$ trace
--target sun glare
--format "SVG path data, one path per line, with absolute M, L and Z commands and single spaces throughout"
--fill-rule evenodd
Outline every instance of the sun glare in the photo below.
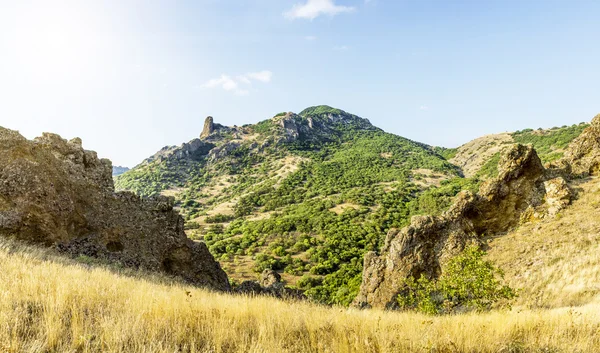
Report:
M 21 70 L 41 80 L 45 78 L 52 79 L 59 77 L 64 79 L 81 74 L 94 61 L 98 58 L 102 51 L 98 50 L 100 42 L 93 26 L 93 15 L 83 7 L 84 2 L 74 2 L 67 5 L 66 3 L 52 4 L 21 5 L 19 16 L 15 19 L 12 37 L 14 45 L 14 56 Z

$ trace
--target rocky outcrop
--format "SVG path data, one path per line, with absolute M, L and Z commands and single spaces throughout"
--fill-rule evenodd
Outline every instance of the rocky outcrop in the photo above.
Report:
M 210 135 L 214 132 L 214 121 L 212 116 L 208 116 L 205 120 L 203 130 L 201 133 L 200 138 L 204 138 Z
M 424 274 L 432 278 L 439 276 L 443 265 L 450 259 L 462 251 L 468 244 L 478 242 L 479 235 L 503 232 L 518 225 L 522 220 L 522 216 L 529 213 L 543 216 L 559 204 L 566 202 L 570 195 L 566 195 L 562 186 L 567 184 L 557 178 L 546 183 L 546 171 L 532 146 L 514 145 L 505 152 L 498 165 L 499 173 L 498 177 L 483 184 L 478 194 L 463 191 L 457 197 L 452 207 L 440 216 L 414 216 L 409 226 L 401 230 L 391 230 L 388 234 L 379 255 L 371 251 L 365 255 L 362 285 L 353 305 L 360 307 L 392 308 L 396 306 L 396 297 L 404 287 L 404 281 L 411 276 L 417 278 Z M 549 202 L 550 206 L 544 203 L 545 196 L 547 200 L 557 200 Z
M 281 280 L 281 276 L 276 272 L 270 269 L 265 269 L 260 276 L 260 281 L 247 280 L 243 282 L 235 288 L 234 292 L 246 295 L 262 295 L 271 296 L 279 298 L 292 299 L 306 299 L 302 291 L 285 287 Z
M 191 241 L 185 236 L 183 219 L 173 208 L 173 199 L 162 197 L 151 199 L 142 199 L 129 192 L 115 193 L 112 178 L 112 163 L 108 160 L 98 158 L 95 152 L 83 150 L 80 139 L 67 141 L 54 134 L 46 134 L 32 141 L 27 140 L 16 132 L 0 127 L 0 235 L 12 237 L 29 242 L 52 246 L 70 254 L 91 256 L 119 262 L 126 266 L 162 272 L 180 277 L 190 283 L 220 290 L 229 290 L 228 278 L 204 244 Z
M 577 138 L 572 141 L 565 152 L 563 159 L 560 161 L 562 165 L 569 165 L 572 173 L 577 176 L 597 175 L 600 171 L 600 113 L 594 117 L 589 126 Z
M 151 163 L 155 161 L 176 160 L 182 160 L 187 159 L 197 161 L 201 160 L 208 155 L 215 146 L 215 145 L 209 142 L 197 138 L 185 143 L 184 143 L 179 146 L 167 146 L 162 148 L 162 149 L 152 156 L 143 161 L 143 164 Z

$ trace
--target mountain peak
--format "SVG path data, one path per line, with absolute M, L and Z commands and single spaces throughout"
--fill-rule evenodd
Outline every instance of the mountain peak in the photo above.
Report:
M 340 109 L 334 108 L 330 106 L 326 105 L 317 105 L 319 106 L 315 106 L 309 107 L 305 109 L 297 115 L 303 116 L 312 115 L 332 114 L 335 115 L 352 115 Z

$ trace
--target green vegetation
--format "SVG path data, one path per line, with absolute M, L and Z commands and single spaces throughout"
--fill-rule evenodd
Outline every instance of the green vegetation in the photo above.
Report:
M 454 196 L 464 188 L 476 192 L 480 180 L 461 178 L 459 170 L 445 159 L 457 151 L 448 149 L 436 149 L 383 131 L 374 127 L 366 120 L 327 106 L 307 108 L 294 118 L 299 132 L 299 137 L 290 139 L 281 125 L 269 120 L 239 128 L 212 140 L 220 151 L 219 158 L 156 158 L 117 178 L 117 187 L 132 190 L 144 196 L 176 189 L 177 204 L 188 221 L 191 235 L 206 242 L 212 254 L 227 267 L 238 262 L 248 263 L 245 275 L 269 268 L 285 273 L 290 284 L 305 290 L 308 296 L 322 303 L 348 305 L 356 295 L 360 285 L 364 252 L 381 248 L 386 233 L 392 228 L 406 226 L 414 214 L 440 214 L 449 207 Z M 237 273 L 230 271 L 229 275 L 236 281 Z M 229 205 L 229 212 L 222 212 L 224 205 Z M 202 217 L 215 208 L 214 215 Z M 335 114 L 334 120 L 324 114 Z
M 503 284 L 503 273 L 490 262 L 483 259 L 485 252 L 474 246 L 468 248 L 461 254 L 450 260 L 447 265 L 443 268 L 441 276 L 436 280 L 432 280 L 422 275 L 418 280 L 411 278 L 406 281 L 406 291 L 398 296 L 398 304 L 403 309 L 417 310 L 429 314 L 443 314 L 455 312 L 463 312 L 469 310 L 489 310 L 496 303 L 502 300 L 512 300 L 516 295 L 515 291 L 508 286 Z
M 447 148 L 441 147 L 435 146 L 437 147 L 433 147 L 433 151 L 443 157 L 444 159 L 449 160 L 453 158 L 458 152 L 458 148 Z
M 500 160 L 501 155 L 500 153 L 496 153 L 485 163 L 477 173 L 477 177 L 485 179 L 486 178 L 493 178 L 497 177 L 499 172 L 498 169 L 498 164 Z
M 307 108 L 298 114 L 301 116 L 317 115 L 328 114 L 332 114 L 337 115 L 346 114 L 345 112 L 339 109 L 333 108 L 329 106 L 325 105 L 319 105 L 321 106 L 316 106 Z
M 554 161 L 560 159 L 563 155 L 563 151 L 573 139 L 580 135 L 583 130 L 589 125 L 582 123 L 569 126 L 557 127 L 547 130 L 540 130 L 536 131 L 531 129 L 527 129 L 513 133 L 512 136 L 516 143 L 527 144 L 532 144 L 538 153 L 538 154 L 544 163 Z

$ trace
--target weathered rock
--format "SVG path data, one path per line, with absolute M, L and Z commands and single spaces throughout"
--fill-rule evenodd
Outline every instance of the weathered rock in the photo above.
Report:
M 565 208 L 570 204 L 573 197 L 572 191 L 564 179 L 559 177 L 546 181 L 544 185 L 546 193 L 545 196 L 546 204 L 548 208 L 548 215 L 555 216 L 559 212 Z
M 563 163 L 568 163 L 572 169 L 572 173 L 577 176 L 597 175 L 600 171 L 600 113 L 593 118 L 590 124 L 577 138 L 572 141 L 566 150 L 563 159 Z
M 233 290 L 235 292 L 240 294 L 253 295 L 263 295 L 287 299 L 305 299 L 303 291 L 286 287 L 281 281 L 281 276 L 276 272 L 270 269 L 265 269 L 260 276 L 260 282 L 249 280 L 243 282 Z
M 270 287 L 277 284 L 281 283 L 281 276 L 276 272 L 270 269 L 266 269 L 262 272 L 261 276 L 260 281 L 261 286 L 266 287 Z
M 465 191 L 460 193 L 451 208 L 440 216 L 414 216 L 409 227 L 399 230 L 391 229 L 379 254 L 372 252 L 365 254 L 362 284 L 354 305 L 358 307 L 396 308 L 396 297 L 404 287 L 404 281 L 411 276 L 417 278 L 424 274 L 433 278 L 439 276 L 443 265 L 450 259 L 459 253 L 469 244 L 477 242 L 479 235 L 503 232 L 518 224 L 523 213 L 530 209 L 540 207 L 543 202 L 545 193 L 544 183 L 545 179 L 544 169 L 539 158 L 531 146 L 515 145 L 505 152 L 499 163 L 499 177 L 483 184 L 477 196 Z
M 292 141 L 298 138 L 299 134 L 298 126 L 297 125 L 295 119 L 295 114 L 291 113 L 287 113 L 283 119 L 281 119 L 280 123 L 283 128 L 288 140 L 288 141 Z
M 213 148 L 209 153 L 208 157 L 211 162 L 225 158 L 230 155 L 230 154 L 241 146 L 241 143 L 238 141 L 230 141 L 225 143 L 218 147 Z
M 212 116 L 208 116 L 205 120 L 203 130 L 200 136 L 200 138 L 204 138 L 208 136 L 214 132 L 214 121 Z
M 259 295 L 264 293 L 264 288 L 256 281 L 251 280 L 247 280 L 247 281 L 242 282 L 239 286 L 235 288 L 235 292 L 240 294 L 251 295 Z
M 67 141 L 54 134 L 46 134 L 30 142 L 16 132 L 0 127 L 0 235 L 11 236 L 25 241 L 47 245 L 75 255 L 80 254 L 117 261 L 127 266 L 165 272 L 182 278 L 191 283 L 221 290 L 229 290 L 229 283 L 226 275 L 203 243 L 196 243 L 187 238 L 184 232 L 183 219 L 173 208 L 173 199 L 162 197 L 151 199 L 141 199 L 132 193 L 114 193 L 111 161 L 97 158 L 97 153 L 83 150 L 80 139 Z

